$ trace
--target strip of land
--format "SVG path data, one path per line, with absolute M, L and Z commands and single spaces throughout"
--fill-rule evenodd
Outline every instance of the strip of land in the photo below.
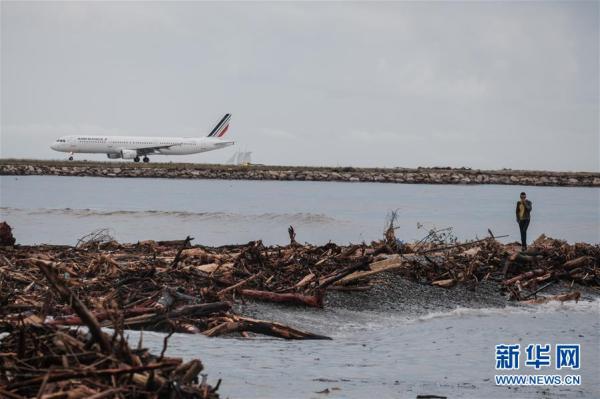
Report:
M 268 165 L 231 165 L 176 163 L 92 162 L 86 161 L 21 160 L 9 159 L 1 159 L 0 164 L 0 175 L 48 175 L 65 176 L 175 178 L 199 179 L 254 180 L 313 181 L 364 182 L 420 184 L 461 184 L 465 185 L 486 184 L 543 186 L 600 187 L 600 172 L 562 172 L 519 170 L 504 169 L 500 170 L 484 170 L 464 168 L 373 168 L 338 167 L 282 166 Z

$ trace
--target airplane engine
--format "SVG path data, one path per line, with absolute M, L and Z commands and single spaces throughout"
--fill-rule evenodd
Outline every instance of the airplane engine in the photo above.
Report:
M 138 155 L 136 150 L 132 150 L 124 149 L 125 150 L 121 150 L 121 157 L 124 159 L 133 159 L 137 157 Z
M 110 159 L 116 159 L 121 158 L 121 154 L 108 153 L 107 156 Z

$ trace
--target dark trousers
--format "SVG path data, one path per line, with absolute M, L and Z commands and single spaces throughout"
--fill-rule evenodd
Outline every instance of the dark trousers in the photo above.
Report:
M 527 243 L 527 238 L 526 240 L 527 234 L 527 229 L 529 225 L 530 221 L 529 219 L 525 219 L 523 220 L 519 220 L 519 226 L 520 230 L 522 247 L 526 249 Z

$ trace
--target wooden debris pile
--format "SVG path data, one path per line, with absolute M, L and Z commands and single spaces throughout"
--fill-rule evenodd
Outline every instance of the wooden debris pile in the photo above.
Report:
M 449 288 L 459 283 L 474 286 L 478 283 L 489 279 L 496 280 L 498 270 L 500 269 L 508 255 L 509 248 L 491 237 L 485 239 L 467 243 L 435 244 L 428 244 L 418 243 L 405 248 L 413 252 L 404 256 L 409 266 L 401 269 L 401 273 L 408 278 L 425 284 L 429 283 L 439 287 Z
M 143 348 L 130 349 L 123 337 L 122 330 L 116 330 L 112 337 L 105 334 L 105 339 L 113 344 L 109 353 L 105 353 L 90 339 L 89 335 L 81 331 L 69 330 L 33 323 L 29 320 L 28 324 L 22 325 L 0 341 L 0 397 L 17 399 L 34 397 L 51 399 L 60 398 L 111 397 L 132 398 L 169 398 L 176 392 L 180 398 L 218 398 L 216 391 L 219 385 L 212 387 L 207 384 L 204 377 L 198 378 L 203 368 L 202 364 L 198 359 L 185 363 L 181 359 L 153 355 Z
M 446 288 L 461 284 L 474 288 L 483 281 L 495 282 L 518 301 L 535 297 L 545 284 L 560 280 L 596 287 L 600 286 L 600 247 L 596 245 L 567 243 L 542 237 L 524 254 L 513 244 L 502 244 L 491 233 L 489 238 L 460 243 L 444 230 L 433 231 L 417 243 L 403 243 L 396 239 L 392 222 L 383 240 L 366 244 L 339 246 L 333 243 L 317 246 L 296 243 L 294 228 L 289 228 L 290 244 L 283 246 L 264 246 L 261 241 L 214 248 L 190 244 L 194 238 L 175 241 L 142 241 L 135 244 L 120 244 L 103 235 L 74 246 L 4 246 L 0 253 L 0 327 L 14 325 L 22 318 L 37 314 L 47 325 L 81 325 L 83 321 L 74 311 L 72 304 L 60 301 L 44 280 L 40 265 L 55 269 L 103 327 L 121 326 L 125 328 L 171 332 L 202 333 L 211 337 L 234 332 L 245 336 L 250 333 L 265 334 L 288 339 L 322 339 L 326 337 L 269 321 L 252 319 L 236 313 L 232 308 L 233 303 L 250 299 L 320 308 L 324 306 L 326 294 L 329 290 L 364 291 L 378 283 L 381 273 L 392 272 L 416 282 Z
M 45 399 L 72 398 L 165 398 L 213 399 L 218 398 L 217 390 L 221 380 L 213 388 L 206 383 L 206 376 L 198 377 L 204 366 L 198 359 L 184 363 L 180 358 L 165 357 L 167 338 L 160 356 L 154 355 L 143 349 L 141 339 L 136 349 L 130 348 L 120 326 L 115 328 L 111 336 L 100 330 L 99 322 L 50 266 L 40 262 L 39 267 L 48 280 L 49 285 L 61 300 L 69 303 L 88 331 L 72 330 L 44 324 L 40 316 L 30 315 L 12 326 L 10 334 L 0 341 L 0 397 L 18 399 L 34 397 Z
M 240 297 L 247 297 L 321 307 L 325 288 L 355 269 L 369 267 L 365 261 L 340 272 L 337 263 L 322 260 L 318 275 L 325 275 L 328 279 L 312 294 L 302 293 L 302 284 L 290 292 L 277 288 L 284 286 L 285 274 L 298 267 L 305 274 L 309 264 L 313 264 L 323 257 L 340 255 L 340 248 L 334 245 L 326 248 L 321 247 L 265 248 L 260 241 L 241 246 L 217 248 L 191 247 L 189 240 L 165 242 L 146 241 L 135 244 L 119 244 L 114 241 L 81 245 L 77 248 L 62 246 L 17 246 L 5 249 L 0 256 L 0 327 L 16 323 L 19 318 L 32 314 L 40 315 L 47 325 L 82 325 L 82 319 L 74 313 L 71 305 L 60 302 L 44 281 L 38 266 L 46 265 L 59 273 L 73 292 L 80 297 L 103 328 L 116 326 L 115 315 L 119 316 L 118 325 L 127 328 L 170 332 L 201 333 L 211 336 L 234 332 L 252 332 L 290 339 L 326 339 L 327 337 L 299 330 L 273 322 L 254 319 L 235 314 L 231 308 L 232 301 Z M 302 251 L 301 259 L 297 263 L 292 252 Z
M 571 245 L 564 241 L 550 238 L 542 234 L 527 252 L 514 252 L 507 258 L 503 271 L 505 276 L 514 276 L 503 281 L 503 285 L 509 290 L 512 299 L 527 300 L 561 279 L 572 284 L 576 283 L 596 287 L 600 286 L 600 246 L 581 243 Z M 558 295 L 553 299 L 560 300 L 578 300 L 580 295 L 577 291 L 565 294 Z M 541 303 L 536 299 L 528 302 L 535 303 Z M 547 298 L 542 298 L 541 302 L 545 302 Z

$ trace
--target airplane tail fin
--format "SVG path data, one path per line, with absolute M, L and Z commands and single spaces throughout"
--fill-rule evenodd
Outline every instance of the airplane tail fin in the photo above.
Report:
M 232 115 L 228 113 L 224 115 L 222 119 L 219 122 L 213 129 L 208 136 L 209 137 L 220 137 L 224 136 L 228 129 L 230 120 Z

